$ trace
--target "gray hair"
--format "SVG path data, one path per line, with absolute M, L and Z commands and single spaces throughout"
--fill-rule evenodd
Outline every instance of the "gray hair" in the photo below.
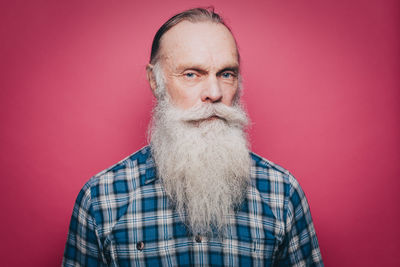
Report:
M 197 22 L 209 22 L 218 23 L 223 25 L 232 33 L 231 29 L 227 26 L 223 19 L 219 14 L 215 13 L 213 7 L 209 7 L 207 8 L 196 8 L 187 10 L 177 14 L 172 17 L 162 25 L 156 33 L 152 43 L 151 53 L 150 60 L 150 64 L 155 64 L 159 59 L 159 51 L 161 43 L 161 39 L 164 34 L 173 27 L 179 23 L 183 21 L 189 21 L 194 23 Z M 238 55 L 239 60 L 239 52 Z
M 156 99 L 161 100 L 165 99 L 166 95 L 167 97 L 164 75 L 161 64 L 159 61 L 156 61 L 156 62 L 153 67 L 152 72 L 153 70 L 153 75 L 156 83 L 156 87 L 154 91 L 154 92 Z

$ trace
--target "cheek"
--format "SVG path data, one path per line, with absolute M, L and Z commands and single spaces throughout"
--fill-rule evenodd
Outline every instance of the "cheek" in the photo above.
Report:
M 222 101 L 225 105 L 232 106 L 233 102 L 237 92 L 237 89 L 234 89 L 231 87 L 227 88 L 226 87 L 224 91 L 223 92 L 223 96 Z
M 194 106 L 198 102 L 198 98 L 190 94 L 184 93 L 183 93 L 179 99 L 176 103 L 178 106 L 184 109 L 188 109 Z
M 175 84 L 171 86 L 169 86 L 167 90 L 172 101 L 175 105 L 181 108 L 185 109 L 189 108 L 193 106 L 198 102 L 199 96 L 199 90 L 196 90 L 196 88 L 189 88 Z

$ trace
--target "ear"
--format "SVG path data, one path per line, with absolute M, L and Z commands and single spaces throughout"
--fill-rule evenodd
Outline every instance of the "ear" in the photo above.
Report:
M 153 67 L 155 67 L 151 64 L 148 64 L 146 67 L 146 71 L 147 79 L 150 85 L 153 94 L 155 97 L 155 91 L 157 86 L 155 78 L 153 72 Z

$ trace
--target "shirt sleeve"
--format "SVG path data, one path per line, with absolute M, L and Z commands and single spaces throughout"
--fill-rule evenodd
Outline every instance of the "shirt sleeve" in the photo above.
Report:
M 296 179 L 293 176 L 289 175 L 290 184 L 291 184 L 286 210 L 286 214 L 285 227 L 286 231 L 283 246 L 281 250 L 279 262 L 278 266 L 324 266 L 322 259 L 316 234 L 307 200 L 304 193 Z
M 62 266 L 74 267 L 81 266 L 86 266 L 90 267 L 95 266 L 103 266 L 103 257 L 101 253 L 101 244 L 99 241 L 98 234 L 96 230 L 96 224 L 93 215 L 91 201 L 90 187 L 87 183 L 79 193 L 74 206 L 69 228 L 68 236 L 64 252 Z

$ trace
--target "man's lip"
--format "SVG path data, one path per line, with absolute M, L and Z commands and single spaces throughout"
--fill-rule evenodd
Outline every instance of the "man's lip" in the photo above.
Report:
M 197 124 L 208 121 L 212 121 L 216 119 L 219 119 L 224 120 L 224 119 L 216 115 L 213 115 L 209 117 L 196 120 L 188 121 L 189 122 Z
M 207 118 L 201 119 L 197 122 L 212 121 L 217 119 L 226 121 L 225 120 L 225 119 L 216 115 L 213 115 Z
M 221 118 L 215 115 L 211 116 L 203 120 L 210 121 L 216 119 L 221 119 Z

